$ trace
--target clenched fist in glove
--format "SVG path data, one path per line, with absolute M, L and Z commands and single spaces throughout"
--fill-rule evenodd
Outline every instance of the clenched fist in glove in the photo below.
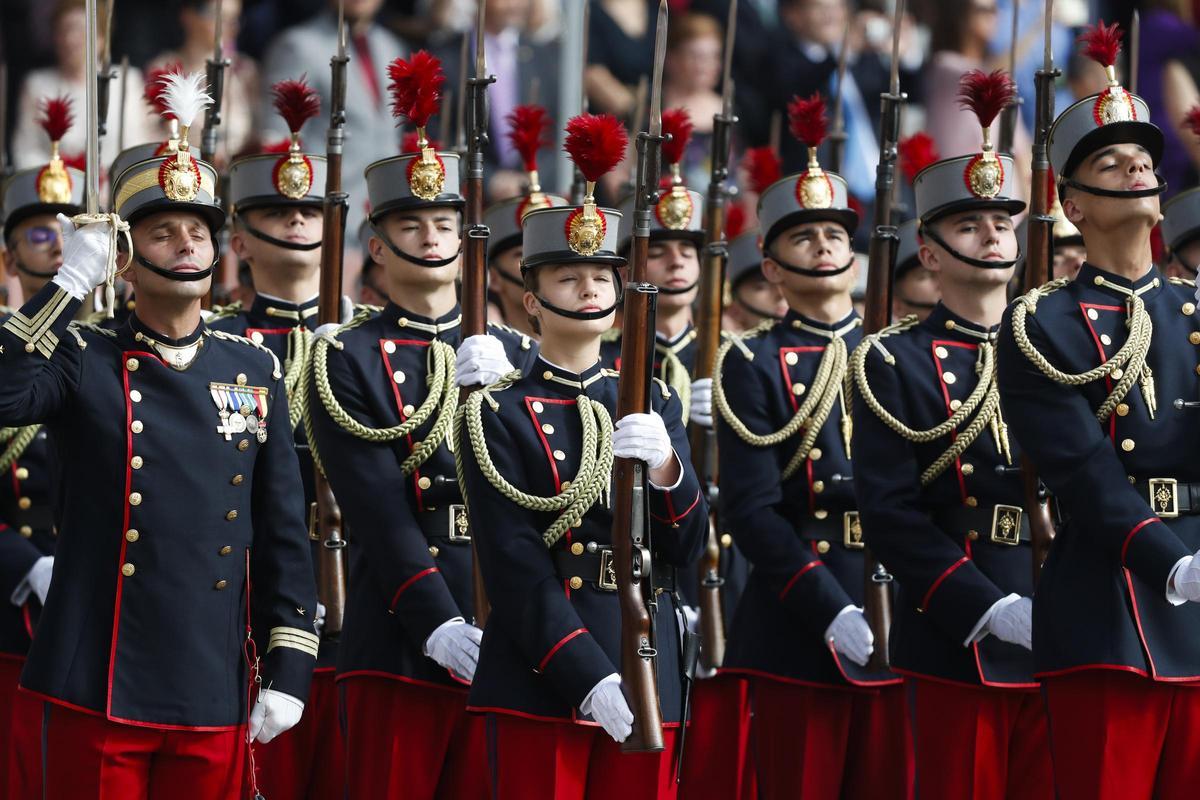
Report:
M 614 456 L 644 461 L 650 469 L 649 479 L 656 488 L 671 488 L 678 483 L 682 473 L 662 417 L 656 412 L 629 414 L 617 421 L 612 438 Z
M 509 360 L 500 340 L 493 335 L 472 335 L 463 340 L 456 353 L 456 382 L 458 386 L 489 385 L 496 382 L 499 378 L 515 369 Z
M 424 645 L 424 653 L 443 667 L 452 671 L 468 681 L 472 681 L 477 664 L 480 645 L 482 637 L 482 630 L 465 622 L 462 618 L 454 618 L 442 624 L 430 634 Z
M 713 423 L 712 410 L 712 378 L 700 378 L 692 381 L 689 410 L 689 421 L 706 428 L 711 428 Z
M 62 228 L 63 244 L 63 263 L 52 281 L 76 299 L 83 299 L 90 291 L 104 282 L 107 277 L 110 233 L 109 226 L 103 223 L 87 224 L 77 230 L 69 218 L 60 213 L 57 218 Z
M 257 700 L 249 718 L 248 741 L 266 744 L 293 727 L 300 721 L 305 706 L 304 702 L 288 694 L 270 689 L 263 689 L 259 692 Z
M 1032 650 L 1031 636 L 1032 628 L 1032 598 L 1011 594 L 995 603 L 989 611 L 989 617 L 985 626 L 987 631 L 999 639 Z
M 592 717 L 618 743 L 623 742 L 630 734 L 632 730 L 633 714 L 620 688 L 620 676 L 614 672 L 596 684 L 581 704 L 580 708 L 581 712 Z
M 874 649 L 874 636 L 860 608 L 851 605 L 842 609 L 826 629 L 825 637 L 835 650 L 860 666 L 865 666 Z

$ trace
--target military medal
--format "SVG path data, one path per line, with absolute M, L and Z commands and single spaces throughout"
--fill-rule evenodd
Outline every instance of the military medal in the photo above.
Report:
M 240 413 L 235 413 L 229 416 L 229 427 L 233 434 L 238 434 L 246 432 L 248 426 L 246 418 Z
M 260 425 L 258 417 L 252 414 L 252 415 L 245 417 L 246 430 L 251 433 L 257 433 Z

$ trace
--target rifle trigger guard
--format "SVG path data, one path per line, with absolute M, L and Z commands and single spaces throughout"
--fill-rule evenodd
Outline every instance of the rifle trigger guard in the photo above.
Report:
M 466 234 L 469 239 L 482 239 L 487 240 L 490 236 L 490 228 L 484 224 L 478 223 L 472 225 L 467 229 Z
M 322 541 L 322 545 L 326 550 L 334 551 L 344 549 L 347 545 L 347 541 L 344 539 L 327 539 Z

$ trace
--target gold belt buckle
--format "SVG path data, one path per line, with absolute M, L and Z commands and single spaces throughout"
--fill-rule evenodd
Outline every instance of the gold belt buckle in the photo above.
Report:
M 309 541 L 318 542 L 321 540 L 318 521 L 318 505 L 315 501 L 310 504 L 308 516 L 308 525 Z
M 865 548 L 862 539 L 862 530 L 859 512 L 855 511 L 848 511 L 843 513 L 843 543 L 845 548 L 857 550 Z
M 1162 518 L 1174 518 L 1179 516 L 1178 499 L 1178 483 L 1176 479 L 1168 478 L 1150 478 L 1148 482 L 1148 492 L 1150 504 L 1156 515 Z
M 471 542 L 469 518 L 465 504 L 449 504 L 449 511 L 448 529 L 447 538 L 450 543 Z
M 615 565 L 613 559 L 613 551 L 609 548 L 605 548 L 600 551 L 601 558 L 600 561 L 599 573 L 596 582 L 597 588 L 606 591 L 617 591 L 617 580 L 615 572 Z
M 1022 517 L 1024 513 L 1022 507 L 1002 504 L 997 504 L 994 508 L 990 539 L 994 543 L 1014 546 L 1019 545 Z

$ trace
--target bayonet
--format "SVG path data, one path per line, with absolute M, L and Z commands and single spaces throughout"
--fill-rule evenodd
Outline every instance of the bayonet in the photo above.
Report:
M 457 88 L 457 95 L 453 98 L 454 118 L 454 129 L 452 143 L 455 152 L 459 154 L 461 159 L 465 159 L 467 154 L 466 133 L 467 126 L 466 119 L 466 108 L 467 96 L 470 38 L 464 33 L 461 40 L 459 59 L 459 80 Z
M 1019 91 L 1011 104 L 1004 108 L 1001 114 L 998 141 L 998 152 L 1012 153 L 1021 102 Z M 1016 76 L 1019 28 L 1019 20 L 1020 0 L 1012 0 L 1012 9 L 1008 66 L 1009 75 L 1015 82 Z
M 85 61 L 89 66 L 85 73 L 88 77 L 85 84 L 86 147 L 85 152 L 85 208 L 87 214 L 97 214 L 99 210 L 99 142 L 98 95 L 99 75 L 95 68 L 98 59 L 97 46 L 97 21 L 98 15 L 97 0 L 85 0 L 86 25 Z
M 209 92 L 213 99 L 212 104 L 208 107 L 201 137 L 201 159 L 212 164 L 216 155 L 218 129 L 221 123 L 221 111 L 223 96 L 224 72 L 231 62 L 224 56 L 223 41 L 223 17 L 222 0 L 216 0 L 215 5 L 213 56 L 206 61 L 206 75 Z M 181 147 L 187 147 L 186 142 L 181 142 Z
M 1128 90 L 1132 95 L 1137 93 L 1139 73 L 1140 39 L 1140 13 L 1136 8 L 1132 15 L 1130 30 L 1130 41 Z
M 649 115 L 648 120 L 648 132 L 650 136 L 660 136 L 662 132 L 662 81 L 665 55 L 667 31 L 667 15 L 666 0 L 660 0 L 660 4 L 656 32 Z
M 129 74 L 129 60 L 127 55 L 123 55 L 120 64 L 120 88 L 118 110 L 118 121 L 117 152 L 125 150 L 125 119 L 127 107 L 128 82 Z
M 110 0 L 107 4 L 107 11 L 104 29 L 104 39 L 98 67 L 95 66 L 97 62 L 89 62 L 89 69 L 97 68 L 97 129 L 99 137 L 103 139 L 107 134 L 107 123 L 110 93 L 110 83 L 116 76 L 116 71 L 111 62 L 111 44 L 112 22 L 115 9 L 115 0 Z
M 831 148 L 831 154 L 830 165 L 833 172 L 841 173 L 842 158 L 846 137 L 843 108 L 844 96 L 844 84 L 848 60 L 850 25 L 850 19 L 847 18 L 841 41 L 837 64 L 835 95 L 833 99 L 833 120 L 832 131 L 829 137 Z

